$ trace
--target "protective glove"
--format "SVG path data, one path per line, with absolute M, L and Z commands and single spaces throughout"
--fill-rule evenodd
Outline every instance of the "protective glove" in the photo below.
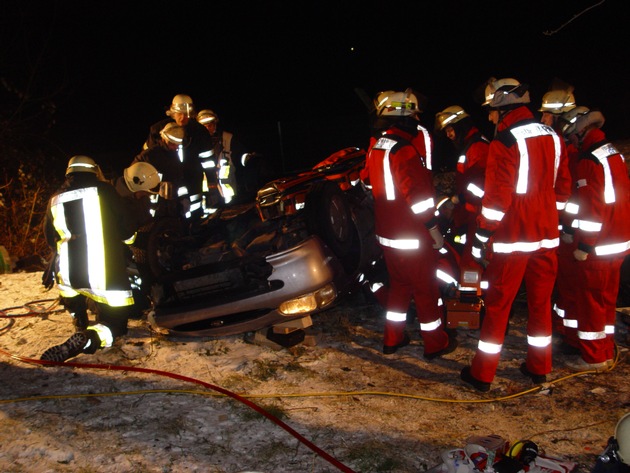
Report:
M 578 261 L 586 261 L 588 257 L 588 253 L 583 251 L 579 249 L 575 249 L 573 253 L 574 258 Z
M 569 244 L 573 243 L 574 239 L 573 240 L 573 235 L 568 233 L 562 233 L 560 238 L 564 243 Z
M 434 241 L 433 248 L 438 250 L 442 248 L 444 244 L 444 239 L 442 234 L 437 225 L 428 230 L 431 236 Z
M 487 258 L 487 243 L 482 241 L 479 237 L 479 235 L 476 231 L 475 236 L 472 244 L 471 253 L 473 258 L 478 264 L 484 268 L 486 268 L 489 262 Z
M 47 268 L 43 273 L 42 278 L 42 284 L 48 292 L 54 285 L 55 281 L 55 271 L 57 256 L 56 251 L 51 258 Z

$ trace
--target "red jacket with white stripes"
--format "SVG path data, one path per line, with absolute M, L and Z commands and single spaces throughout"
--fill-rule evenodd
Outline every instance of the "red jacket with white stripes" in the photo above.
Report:
M 376 233 L 382 245 L 398 248 L 414 248 L 404 244 L 416 241 L 416 248 L 431 248 L 432 240 L 427 229 L 435 225 L 435 195 L 431 167 L 432 140 L 428 131 L 419 125 L 416 130 L 406 130 L 393 125 L 372 145 L 367 154 L 365 167 L 362 176 L 366 186 L 370 186 L 374 199 Z
M 470 212 L 478 213 L 481 207 L 481 203 L 483 195 L 487 161 L 488 145 L 489 141 L 479 132 L 478 128 L 472 126 L 468 132 L 464 140 L 464 148 L 460 153 L 457 164 L 456 186 L 456 190 L 461 202 L 465 203 L 466 209 Z
M 607 141 L 604 133 L 599 129 L 591 129 L 586 134 L 580 149 L 575 175 L 577 186 L 575 201 L 579 207 L 571 225 L 575 229 L 574 238 L 578 244 L 578 248 L 592 255 L 602 256 L 627 254 L 630 249 L 630 181 L 624 159 L 617 149 Z
M 481 214 L 478 218 L 478 233 L 487 237 L 492 235 L 491 246 L 493 253 L 531 253 L 541 249 L 557 247 L 559 242 L 559 221 L 558 208 L 563 208 L 570 194 L 571 185 L 566 152 L 561 139 L 552 128 L 535 121 L 528 107 L 522 106 L 505 113 L 498 125 L 497 134 L 489 146 L 484 195 Z

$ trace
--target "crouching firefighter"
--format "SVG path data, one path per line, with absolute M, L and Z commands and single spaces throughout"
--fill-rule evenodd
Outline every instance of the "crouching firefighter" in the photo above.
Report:
M 113 186 L 104 179 L 97 164 L 88 156 L 75 156 L 69 160 L 65 182 L 50 198 L 44 223 L 44 229 L 47 243 L 56 254 L 54 271 L 54 277 L 66 308 L 72 315 L 76 332 L 63 344 L 51 347 L 42 354 L 41 360 L 63 362 L 82 353 L 93 353 L 100 349 L 112 346 L 115 339 L 127 333 L 127 324 L 135 303 L 127 273 L 123 241 L 132 237 L 135 230 L 134 219 Z M 97 308 L 96 324 L 88 326 L 88 299 L 93 300 Z

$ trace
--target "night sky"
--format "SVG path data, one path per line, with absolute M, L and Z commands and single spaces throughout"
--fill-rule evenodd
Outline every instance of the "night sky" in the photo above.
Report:
M 578 104 L 601 109 L 608 120 L 604 128 L 610 139 L 627 138 L 630 131 L 630 83 L 625 50 L 630 43 L 629 22 L 623 0 L 469 1 L 418 0 L 256 1 L 62 1 L 4 0 L 0 5 L 0 97 L 6 97 L 6 88 L 19 88 L 43 103 L 55 103 L 55 123 L 50 136 L 68 156 L 87 153 L 119 170 L 140 150 L 151 124 L 163 118 L 174 94 L 190 94 L 197 109 L 210 108 L 217 112 L 224 126 L 252 150 L 261 152 L 288 169 L 312 164 L 344 146 L 367 147 L 367 110 L 357 90 L 372 98 L 381 90 L 414 88 L 429 99 L 422 123 L 432 128 L 435 113 L 452 104 L 462 105 L 488 134 L 493 132 L 473 94 L 490 76 L 515 78 L 529 84 L 534 109 L 538 109 L 542 96 L 556 79 L 573 85 Z

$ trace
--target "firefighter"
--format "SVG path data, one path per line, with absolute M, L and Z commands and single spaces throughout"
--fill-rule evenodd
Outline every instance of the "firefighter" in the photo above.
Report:
M 184 138 L 179 149 L 180 159 L 182 163 L 184 181 L 190 198 L 190 208 L 187 216 L 194 220 L 203 216 L 202 202 L 203 182 L 203 170 L 200 157 L 211 150 L 212 146 L 211 142 L 206 131 L 195 119 L 196 111 L 191 97 L 184 94 L 178 94 L 173 99 L 170 107 L 166 112 L 167 118 L 160 121 L 151 126 L 149 135 L 144 145 L 144 150 L 160 144 L 163 138 L 161 134 L 166 124 L 173 122 L 184 128 Z
M 474 124 L 471 117 L 462 107 L 455 105 L 446 108 L 442 111 L 436 114 L 436 130 L 445 133 L 446 137 L 452 142 L 459 154 L 455 186 L 456 193 L 450 198 L 454 206 L 452 217 L 452 223 L 455 236 L 455 241 L 462 244 L 460 266 L 462 268 L 475 267 L 471 252 L 472 244 L 476 227 L 476 219 L 481 209 L 481 201 L 484 191 L 485 174 L 489 141 Z
M 110 183 L 99 179 L 100 170 L 94 160 L 86 156 L 74 156 L 69 160 L 64 184 L 50 198 L 44 224 L 45 235 L 48 243 L 55 254 L 54 276 L 65 306 L 73 317 L 76 331 L 65 343 L 50 348 L 41 355 L 42 360 L 61 362 L 83 353 L 93 353 L 97 350 L 111 346 L 116 338 L 127 334 L 127 323 L 134 305 L 131 286 L 127 273 L 123 241 L 131 237 L 135 231 L 134 220 L 123 201 Z M 97 325 L 88 326 L 87 303 L 88 298 L 95 302 L 97 309 Z M 45 281 L 46 287 L 52 287 Z
M 130 210 L 134 219 L 134 227 L 138 228 L 152 221 L 153 218 L 151 196 L 158 194 L 161 181 L 161 177 L 156 168 L 148 162 L 136 162 L 124 169 L 123 175 L 112 181 L 112 184 L 115 188 L 118 194 L 124 199 Z
M 615 356 L 614 333 L 621 264 L 630 250 L 630 181 L 623 156 L 607 139 L 601 128 L 605 120 L 602 112 L 579 106 L 561 116 L 564 123 L 563 132 L 570 144 L 569 153 L 574 154 L 572 160 L 576 161 L 574 178 L 575 190 L 566 211 L 572 223 L 563 226 L 564 237 L 568 242 L 572 242 L 573 260 L 563 262 L 568 266 L 566 271 L 573 274 L 574 287 L 566 289 L 575 302 L 572 308 L 574 315 L 567 313 L 566 318 L 578 321 L 574 338 L 569 339 L 576 341 L 580 354 L 566 362 L 568 367 L 578 371 L 591 370 L 602 371 L 612 367 Z
M 253 163 L 259 164 L 260 156 L 254 153 L 247 153 L 241 143 L 234 139 L 234 134 L 219 126 L 220 121 L 218 115 L 210 109 L 203 109 L 197 115 L 197 121 L 205 127 L 212 141 L 212 152 L 203 159 L 203 166 L 206 171 L 208 182 L 216 184 L 226 204 L 248 198 L 258 190 L 255 176 L 250 176 L 248 171 L 254 170 L 257 166 Z
M 557 248 L 559 241 L 559 221 L 558 208 L 565 204 L 570 192 L 570 181 L 565 151 L 560 138 L 551 127 L 536 122 L 528 106 L 530 99 L 527 86 L 512 78 L 493 79 L 486 85 L 484 106 L 489 110 L 489 120 L 496 125 L 496 133 L 489 146 L 484 195 L 473 246 L 473 256 L 486 267 L 485 275 L 489 285 L 484 300 L 486 312 L 481 326 L 479 343 L 471 365 L 461 370 L 461 379 L 483 393 L 489 391 L 497 369 L 512 304 L 523 282 L 526 288 L 529 312 L 527 331 L 528 346 L 526 360 L 520 367 L 520 372 L 538 384 L 544 382 L 552 367 L 551 354 L 551 298 L 557 270 Z
M 575 300 L 570 296 L 574 283 L 575 274 L 569 270 L 570 264 L 573 260 L 573 246 L 567 234 L 562 234 L 558 250 L 558 271 L 556 280 L 555 295 L 552 310 L 552 327 L 555 336 L 560 339 L 559 350 L 566 354 L 578 354 L 577 343 L 574 339 L 576 320 L 566 317 L 566 313 L 576 313 L 570 309 Z M 576 108 L 576 102 L 571 87 L 569 87 L 549 90 L 542 98 L 541 107 L 537 110 L 542 113 L 540 122 L 552 127 L 563 139 L 563 143 L 567 144 L 562 129 L 561 115 Z M 571 156 L 575 154 L 569 153 L 569 169 L 571 176 L 575 173 Z M 573 176 L 571 182 L 575 182 Z M 564 213 L 560 213 L 562 219 Z
M 431 360 L 454 351 L 458 345 L 455 337 L 449 337 L 442 324 L 442 314 L 438 284 L 435 278 L 439 248 L 443 247 L 443 237 L 437 225 L 434 199 L 435 191 L 432 179 L 432 140 L 428 131 L 420 125 L 418 96 L 412 89 L 401 92 L 387 91 L 377 97 L 377 119 L 389 125 L 373 143 L 368 152 L 362 178 L 366 187 L 370 188 L 374 197 L 375 222 L 377 239 L 383 251 L 389 278 L 389 286 L 384 304 L 386 311 L 383 354 L 393 354 L 400 348 L 409 344 L 409 338 L 405 330 L 407 310 L 413 297 L 420 325 L 420 332 L 424 342 L 424 359 Z
M 170 122 L 165 124 L 160 133 L 160 141 L 151 147 L 143 150 L 132 160 L 132 164 L 140 162 L 145 162 L 151 164 L 157 169 L 161 176 L 161 181 L 170 183 L 173 193 L 173 197 L 166 208 L 160 209 L 171 215 L 179 215 L 186 216 L 189 211 L 191 206 L 189 193 L 184 176 L 184 169 L 179 157 L 180 148 L 185 139 L 185 128 L 174 122 Z

